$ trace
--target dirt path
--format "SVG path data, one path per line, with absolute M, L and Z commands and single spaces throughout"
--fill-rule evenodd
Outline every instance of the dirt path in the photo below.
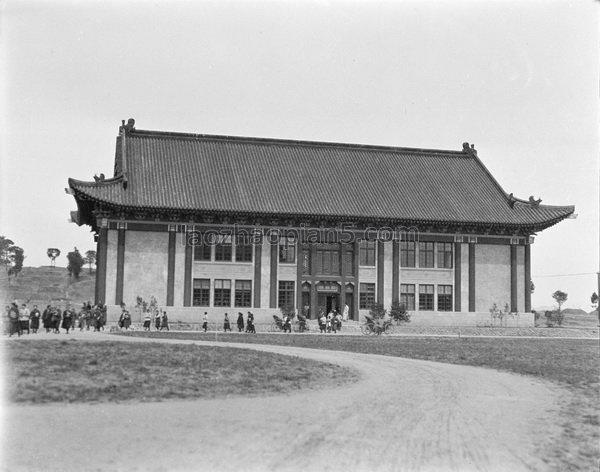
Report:
M 227 343 L 232 346 L 328 361 L 355 368 L 362 374 L 362 381 L 335 389 L 299 392 L 291 395 L 213 400 L 171 401 L 160 403 L 39 406 L 9 406 L 4 411 L 5 470 L 83 471 L 505 471 L 547 470 L 542 460 L 544 441 L 556 432 L 557 399 L 560 392 L 557 388 L 531 378 L 484 369 L 389 357 L 288 347 Z M 147 342 L 143 339 L 101 336 L 112 341 Z

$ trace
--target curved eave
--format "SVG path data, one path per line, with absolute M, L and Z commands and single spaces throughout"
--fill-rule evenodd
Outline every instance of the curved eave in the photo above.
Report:
M 535 232 L 541 231 L 554 225 L 573 214 L 575 210 L 575 206 L 558 206 L 542 205 L 535 207 L 523 204 L 526 208 L 520 209 L 534 215 L 542 211 L 551 213 L 549 217 L 522 222 L 463 221 L 437 219 L 389 217 L 373 217 L 361 215 L 357 215 L 302 213 L 258 212 L 220 209 L 162 206 L 127 205 L 95 195 L 92 189 L 97 189 L 101 186 L 119 184 L 121 179 L 112 179 L 112 183 L 105 181 L 101 183 L 72 181 L 75 185 L 71 185 L 71 178 L 68 182 L 75 192 L 75 197 L 81 213 L 88 213 L 88 218 L 81 218 L 82 224 L 89 224 L 95 228 L 95 222 L 92 217 L 89 203 L 93 202 L 116 210 L 129 211 L 179 212 L 192 214 L 205 213 L 219 215 L 229 215 L 250 218 L 254 217 L 310 219 L 317 219 L 341 222 L 357 221 L 364 222 L 374 222 L 384 224 L 412 226 L 428 226 L 432 225 L 454 227 L 461 226 L 466 227 L 511 228 Z

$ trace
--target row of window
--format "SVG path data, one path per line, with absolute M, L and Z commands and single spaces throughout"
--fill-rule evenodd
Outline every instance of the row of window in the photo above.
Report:
M 352 245 L 346 244 L 320 244 L 312 257 L 309 249 L 302 250 L 302 257 L 303 273 L 311 274 L 314 266 L 315 274 L 340 275 L 340 253 L 344 261 L 345 275 L 354 275 L 354 249 Z M 453 265 L 453 243 L 415 242 L 402 242 L 400 244 L 400 267 L 441 268 L 451 269 Z M 207 261 L 232 262 L 235 253 L 235 262 L 253 262 L 253 247 L 251 243 L 236 242 L 234 247 L 231 235 L 220 235 L 215 238 L 214 244 L 205 244 L 201 243 L 194 246 L 194 260 L 199 261 Z M 296 240 L 292 237 L 280 237 L 278 252 L 279 263 L 296 263 Z M 376 241 L 362 240 L 359 244 L 360 253 L 359 258 L 359 266 L 376 266 Z
M 416 301 L 418 300 L 418 310 L 425 311 L 434 311 L 434 303 L 435 285 L 431 284 L 418 284 L 418 297 L 417 299 L 416 284 L 401 284 L 400 289 L 400 303 L 404 305 L 408 311 L 415 311 L 417 308 Z M 437 311 L 452 311 L 452 285 L 437 285 Z M 359 309 L 369 309 L 375 302 L 375 283 L 360 283 L 359 304 Z
M 228 279 L 214 279 L 213 284 L 213 307 L 232 307 L 232 281 Z M 252 280 L 235 280 L 233 286 L 233 307 L 252 307 Z M 210 306 L 211 288 L 211 279 L 193 279 L 192 306 Z M 278 307 L 294 307 L 295 285 L 295 281 L 279 281 Z

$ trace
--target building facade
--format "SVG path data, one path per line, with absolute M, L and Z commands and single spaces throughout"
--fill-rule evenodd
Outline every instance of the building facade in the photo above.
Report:
M 96 177 L 90 182 L 70 179 L 67 191 L 75 197 L 78 209 L 71 216 L 77 224 L 90 226 L 97 239 L 96 301 L 113 307 L 155 297 L 159 305 L 168 308 L 171 320 L 199 321 L 204 311 L 220 319 L 225 312 L 252 311 L 259 321 L 268 321 L 284 307 L 314 318 L 321 311 L 347 309 L 350 319 L 359 320 L 376 301 L 388 308 L 397 300 L 411 312 L 413 324 L 448 325 L 475 325 L 484 323 L 493 304 L 519 314 L 520 324 L 531 324 L 531 244 L 536 233 L 572 215 L 575 207 L 542 205 L 538 199 L 521 200 L 505 192 L 483 165 L 473 146 L 464 143 L 461 151 L 450 151 L 145 131 L 135 129 L 133 119 L 119 128 L 113 178 Z

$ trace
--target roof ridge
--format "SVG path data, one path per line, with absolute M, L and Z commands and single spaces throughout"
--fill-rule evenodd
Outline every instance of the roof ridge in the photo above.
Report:
M 422 148 L 388 146 L 356 143 L 344 143 L 324 141 L 299 140 L 279 138 L 265 138 L 245 136 L 221 135 L 203 134 L 162 131 L 132 129 L 127 134 L 131 137 L 149 137 L 163 139 L 171 138 L 176 139 L 193 140 L 224 141 L 272 145 L 288 145 L 312 147 L 326 147 L 350 149 L 362 149 L 393 152 L 406 151 L 416 153 L 435 154 L 452 155 L 458 157 L 472 157 L 471 153 L 464 150 L 449 150 Z

